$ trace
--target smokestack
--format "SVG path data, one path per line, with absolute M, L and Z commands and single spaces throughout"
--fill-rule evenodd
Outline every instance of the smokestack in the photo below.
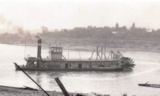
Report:
M 38 68 L 41 60 L 41 42 L 42 44 L 41 38 L 38 38 L 37 45 L 37 66 Z

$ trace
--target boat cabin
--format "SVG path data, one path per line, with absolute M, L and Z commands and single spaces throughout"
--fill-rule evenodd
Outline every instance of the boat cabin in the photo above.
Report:
M 49 53 L 50 55 L 50 59 L 53 60 L 62 60 L 62 55 L 63 57 L 62 53 L 63 55 L 63 51 L 62 47 L 50 47 Z

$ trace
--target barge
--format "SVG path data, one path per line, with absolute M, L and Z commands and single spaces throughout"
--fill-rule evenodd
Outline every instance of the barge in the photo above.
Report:
M 95 53 L 96 55 L 96 59 L 90 58 L 87 60 L 73 60 L 64 58 L 63 53 L 63 48 L 61 47 L 50 47 L 49 50 L 49 58 L 42 58 L 41 55 L 42 40 L 39 37 L 37 44 L 37 57 L 31 57 L 25 58 L 27 64 L 19 66 L 24 70 L 33 71 L 117 71 L 132 70 L 132 69 L 134 66 L 135 65 L 133 60 L 130 57 L 126 57 L 122 55 L 119 51 L 117 52 L 110 51 L 110 58 L 107 58 L 105 48 L 98 48 L 98 46 L 96 50 L 92 55 Z M 17 71 L 20 69 L 15 66 L 15 67 Z

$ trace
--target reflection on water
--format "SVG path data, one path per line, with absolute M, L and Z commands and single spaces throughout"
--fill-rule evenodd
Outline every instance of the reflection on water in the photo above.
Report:
M 136 65 L 133 71 L 129 72 L 93 72 L 95 71 L 89 72 L 50 72 L 52 71 L 46 72 L 28 72 L 44 89 L 49 90 L 54 90 L 61 91 L 54 80 L 55 77 L 60 77 L 60 78 L 69 92 L 94 92 L 101 93 L 110 94 L 113 96 L 118 96 L 124 93 L 126 93 L 130 95 L 143 96 L 141 95 L 150 96 L 158 96 L 160 93 L 160 89 L 141 87 L 138 86 L 138 83 L 144 83 L 148 81 L 151 83 L 156 83 L 160 84 L 160 53 L 150 52 L 141 52 L 137 51 L 135 52 L 129 51 L 125 51 L 127 52 L 123 52 L 125 56 L 129 56 L 133 58 L 135 61 Z M 17 62 L 19 64 L 23 64 L 25 63 L 24 58 L 24 56 L 28 56 L 25 54 L 30 54 L 30 56 L 36 56 L 36 48 L 32 47 L 26 48 L 28 49 L 24 51 L 24 47 L 19 46 L 7 45 L 2 45 L 1 43 L 0 48 L 0 63 L 1 61 L 0 68 L 0 84 L 2 85 L 15 86 L 21 87 L 19 86 L 28 86 L 32 87 L 37 88 L 37 86 L 21 72 L 16 72 L 14 67 L 13 62 Z M 67 57 L 68 55 L 67 51 L 65 51 L 64 54 L 67 58 L 78 58 L 80 53 L 76 54 L 78 52 L 71 51 L 69 57 Z M 81 52 L 81 58 L 89 58 L 91 53 L 89 52 Z M 43 49 L 43 57 L 47 57 L 47 51 Z

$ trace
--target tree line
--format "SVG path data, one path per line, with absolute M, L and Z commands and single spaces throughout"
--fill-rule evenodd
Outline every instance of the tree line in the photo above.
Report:
M 15 44 L 16 43 L 23 44 L 26 42 L 32 43 L 36 43 L 36 37 L 37 35 L 41 37 L 42 38 L 44 43 L 48 43 L 54 44 L 58 42 L 59 43 L 63 46 L 101 46 L 101 45 L 112 48 L 144 48 L 149 49 L 154 48 L 159 50 L 160 48 L 160 43 L 159 45 L 160 39 L 160 29 L 154 30 L 150 30 L 146 28 L 144 28 L 136 27 L 134 23 L 130 28 L 126 28 L 125 26 L 119 27 L 119 25 L 117 23 L 115 27 L 107 27 L 109 26 L 101 27 L 96 27 L 92 26 L 84 27 L 77 27 L 72 29 L 52 30 L 44 30 L 43 32 L 35 34 L 33 34 L 26 32 L 11 33 L 6 33 L 0 34 L 0 42 L 3 43 Z

